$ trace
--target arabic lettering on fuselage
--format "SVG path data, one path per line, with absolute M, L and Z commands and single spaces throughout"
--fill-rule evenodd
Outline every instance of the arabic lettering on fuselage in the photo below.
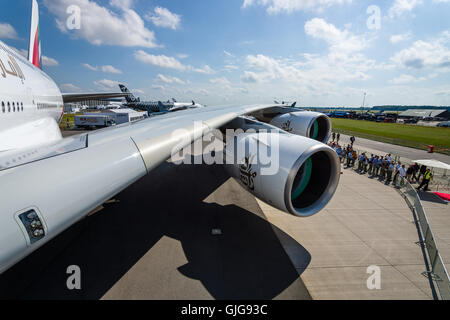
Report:
M 8 55 L 7 65 L 6 67 L 1 57 L 0 60 L 0 76 L 4 77 L 5 79 L 8 75 L 19 78 L 23 83 L 25 79 L 24 75 L 22 71 L 14 57 L 10 55 Z

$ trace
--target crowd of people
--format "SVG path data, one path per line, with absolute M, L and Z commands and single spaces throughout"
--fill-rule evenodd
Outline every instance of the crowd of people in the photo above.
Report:
M 433 176 L 430 169 L 423 165 L 421 166 L 416 163 L 407 166 L 399 161 L 395 161 L 391 154 L 387 154 L 383 156 L 371 154 L 370 156 L 366 153 L 359 154 L 353 147 L 356 139 L 354 136 L 350 138 L 351 143 L 346 146 L 339 145 L 340 138 L 340 134 L 333 133 L 329 146 L 335 150 L 338 155 L 341 162 L 347 168 L 353 168 L 361 174 L 367 174 L 372 178 L 377 178 L 382 181 L 387 185 L 391 184 L 396 187 L 402 187 L 405 180 L 412 184 L 416 183 L 420 185 L 416 189 L 421 190 L 428 191 L 430 182 Z

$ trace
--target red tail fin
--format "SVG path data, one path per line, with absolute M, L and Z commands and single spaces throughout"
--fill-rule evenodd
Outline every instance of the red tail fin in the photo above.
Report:
M 39 8 L 38 4 L 36 0 L 32 0 L 32 4 L 31 27 L 30 36 L 29 49 L 28 58 L 29 62 L 36 66 L 36 67 L 41 69 L 41 46 L 40 39 L 39 16 Z

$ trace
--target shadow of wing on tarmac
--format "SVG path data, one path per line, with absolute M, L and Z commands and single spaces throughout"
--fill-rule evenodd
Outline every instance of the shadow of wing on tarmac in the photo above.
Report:
M 155 245 L 164 236 L 179 240 L 188 263 L 179 267 L 163 255 L 158 257 L 167 268 L 178 268 L 178 272 L 186 277 L 199 280 L 214 299 L 273 299 L 300 278 L 298 274 L 275 233 L 296 244 L 296 250 L 300 252 L 305 268 L 310 264 L 311 256 L 301 245 L 265 220 L 264 216 L 254 198 L 227 176 L 221 166 L 185 165 L 178 166 L 168 163 L 164 164 L 117 196 L 119 203 L 107 205 L 104 210 L 80 222 L 25 259 L 0 277 L 0 299 L 100 299 L 124 277 Z M 82 290 L 69 291 L 66 286 L 67 277 L 66 270 L 69 265 L 78 265 L 82 271 Z M 217 197 L 231 197 L 233 205 L 222 205 L 203 202 L 209 195 L 224 185 L 226 190 L 215 192 Z M 150 271 L 143 275 L 151 286 L 151 277 L 159 277 Z M 214 228 L 221 229 L 223 234 L 214 237 L 211 232 Z M 152 296 L 151 292 L 144 298 L 161 297 L 158 293 Z M 128 299 L 124 293 L 120 298 Z

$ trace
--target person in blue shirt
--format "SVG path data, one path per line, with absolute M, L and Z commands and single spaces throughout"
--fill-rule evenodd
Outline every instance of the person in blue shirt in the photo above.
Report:
M 352 158 L 353 156 L 351 151 L 348 151 L 347 158 L 347 168 L 349 168 L 351 164 Z
M 378 156 L 376 156 L 374 160 L 374 166 L 375 168 L 373 176 L 376 177 L 379 175 L 380 165 L 380 160 Z
M 336 150 L 337 153 L 341 162 L 342 162 L 342 154 L 343 152 L 341 147 L 339 145 Z

